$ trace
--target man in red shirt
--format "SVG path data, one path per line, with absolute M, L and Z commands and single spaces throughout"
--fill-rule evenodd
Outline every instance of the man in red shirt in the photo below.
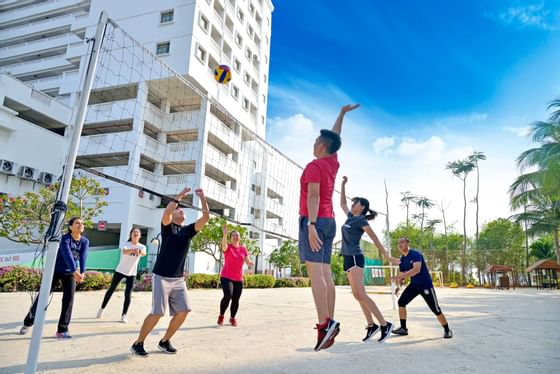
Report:
M 337 152 L 341 146 L 341 140 L 340 135 L 345 114 L 357 108 L 360 105 L 345 105 L 341 109 L 332 130 L 321 130 L 320 135 L 316 140 L 313 147 L 313 152 L 315 159 L 306 166 L 300 179 L 300 186 L 299 252 L 301 261 L 305 263 L 311 282 L 312 293 L 316 307 L 319 322 L 316 326 L 318 335 L 315 351 L 328 348 L 334 343 L 334 338 L 339 332 L 339 323 L 334 320 L 335 289 L 330 266 L 333 241 L 336 233 L 336 225 L 332 201 L 336 177 L 339 167 Z

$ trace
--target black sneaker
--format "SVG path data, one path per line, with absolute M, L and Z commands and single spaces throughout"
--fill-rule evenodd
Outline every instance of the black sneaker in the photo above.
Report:
M 131 347 L 131 352 L 135 355 L 145 357 L 149 354 L 145 351 L 143 344 L 143 342 L 138 342 L 140 343 L 134 343 Z
M 394 330 L 392 330 L 392 333 L 395 334 L 404 336 L 408 335 L 408 329 L 402 328 L 404 327 L 399 327 L 398 329 Z
M 166 353 L 171 354 L 175 354 L 177 351 L 171 344 L 169 340 L 164 342 L 165 341 L 160 341 L 158 345 L 158 349 Z
M 366 329 L 366 336 L 361 340 L 364 342 L 366 342 L 368 340 L 379 331 L 379 326 L 374 324 L 373 326 L 368 326 Z
M 453 334 L 451 330 L 449 328 L 448 330 L 444 332 L 444 336 L 442 336 L 446 339 L 449 339 L 453 337 Z
M 393 328 L 393 324 L 391 322 L 387 322 L 385 326 L 381 326 L 381 336 L 378 340 L 379 344 L 380 343 L 387 339 L 390 335 Z

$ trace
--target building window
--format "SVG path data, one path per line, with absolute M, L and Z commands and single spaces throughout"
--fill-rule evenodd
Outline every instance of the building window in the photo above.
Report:
M 174 19 L 174 11 L 172 10 L 169 11 L 161 12 L 160 17 L 160 22 L 161 24 L 172 23 Z
M 237 100 L 239 99 L 239 88 L 235 85 L 233 85 L 232 88 L 231 94 L 234 99 Z
M 238 9 L 238 11 L 237 16 L 239 20 L 243 23 L 244 21 L 244 14 L 242 10 L 240 9 Z
M 267 22 L 267 26 L 270 26 L 270 18 L 268 17 L 266 18 Z
M 253 55 L 252 51 L 247 47 L 245 53 L 246 58 L 247 58 L 250 62 Z
M 251 3 L 249 3 L 248 10 L 249 8 L 249 13 L 252 15 L 254 15 L 255 11 L 255 8 L 253 4 Z
M 247 111 L 249 110 L 250 104 L 248 99 L 244 97 L 243 96 L 242 105 L 243 109 Z
M 161 42 L 163 43 L 158 43 L 156 47 L 156 55 L 162 55 L 169 54 L 170 50 L 170 42 Z
M 263 103 L 266 103 L 266 95 L 262 95 Z
M 264 56 L 265 64 L 268 64 L 268 56 L 266 55 Z
M 200 60 L 200 62 L 204 63 L 206 62 L 207 54 L 206 50 L 201 46 L 199 44 L 196 50 L 196 55 L 195 53 L 196 58 Z
M 270 45 L 269 44 L 269 38 L 270 37 L 266 36 L 265 37 L 266 46 Z
M 261 115 L 261 122 L 264 126 L 265 122 L 265 117 Z
M 235 41 L 238 46 L 241 47 L 242 45 L 243 40 L 242 36 L 238 33 L 236 33 L 235 37 Z
M 254 31 L 253 27 L 249 24 L 248 23 L 247 32 L 250 38 L 253 38 L 254 32 Z
M 241 70 L 241 63 L 236 57 L 234 60 L 233 66 L 234 64 L 234 69 L 238 72 L 242 71 Z
M 264 83 L 267 83 L 267 76 L 266 73 L 263 77 Z
M 200 13 L 199 20 L 199 22 L 198 23 L 201 28 L 202 29 L 206 32 L 210 31 L 209 30 L 210 23 L 209 21 L 203 13 Z

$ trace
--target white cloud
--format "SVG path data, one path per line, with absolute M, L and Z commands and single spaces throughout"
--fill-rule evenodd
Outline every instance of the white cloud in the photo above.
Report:
M 372 145 L 376 154 L 380 154 L 385 152 L 389 150 L 395 143 L 395 137 L 393 136 L 391 137 L 381 137 L 375 140 L 375 141 Z
M 534 27 L 548 31 L 552 31 L 560 29 L 560 11 L 547 9 L 545 8 L 544 4 L 536 4 L 521 6 L 511 7 L 501 13 L 496 17 L 505 24 L 520 27 Z
M 280 151 L 286 154 L 298 164 L 303 165 L 311 161 L 313 154 L 313 143 L 319 132 L 314 130 L 313 121 L 303 114 L 299 113 L 286 118 L 273 118 L 268 120 L 268 125 L 267 138 L 273 140 L 273 145 L 277 147 Z
M 414 158 L 418 161 L 432 161 L 438 158 L 442 155 L 445 145 L 443 140 L 438 136 L 433 136 L 425 141 L 418 141 L 414 139 L 408 138 L 403 139 L 396 150 L 398 154 L 403 157 Z
M 530 132 L 531 127 L 526 126 L 518 127 L 509 126 L 506 126 L 502 127 L 502 130 L 507 132 L 512 133 L 519 137 L 526 137 Z

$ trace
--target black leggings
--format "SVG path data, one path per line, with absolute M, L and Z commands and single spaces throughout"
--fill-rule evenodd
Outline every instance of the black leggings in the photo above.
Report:
M 227 278 L 221 277 L 220 280 L 224 296 L 221 300 L 220 305 L 220 315 L 224 315 L 226 311 L 231 299 L 231 309 L 230 307 L 231 318 L 235 318 L 237 312 L 239 307 L 239 300 L 241 296 L 243 287 L 243 281 L 233 281 Z
M 104 309 L 107 305 L 112 295 L 116 288 L 123 278 L 126 278 L 125 298 L 123 308 L 122 314 L 127 314 L 128 309 L 131 301 L 131 295 L 134 283 L 135 276 L 127 276 L 123 274 L 118 272 L 114 272 L 111 284 L 107 290 L 101 307 Z
M 437 316 L 442 314 L 441 310 L 438 303 L 434 288 L 424 289 L 417 288 L 413 285 L 409 285 L 403 292 L 398 301 L 399 307 L 404 307 L 413 300 L 416 296 L 420 295 L 422 296 L 432 312 Z
M 57 330 L 58 333 L 68 332 L 68 328 L 71 318 L 76 284 L 74 276 L 74 273 L 63 274 L 55 272 L 52 280 L 50 293 L 52 293 L 59 280 L 62 282 L 63 292 L 61 313 L 59 319 Z M 37 305 L 39 297 L 38 293 L 32 306 L 24 320 L 24 325 L 28 327 L 33 326 L 36 314 Z

